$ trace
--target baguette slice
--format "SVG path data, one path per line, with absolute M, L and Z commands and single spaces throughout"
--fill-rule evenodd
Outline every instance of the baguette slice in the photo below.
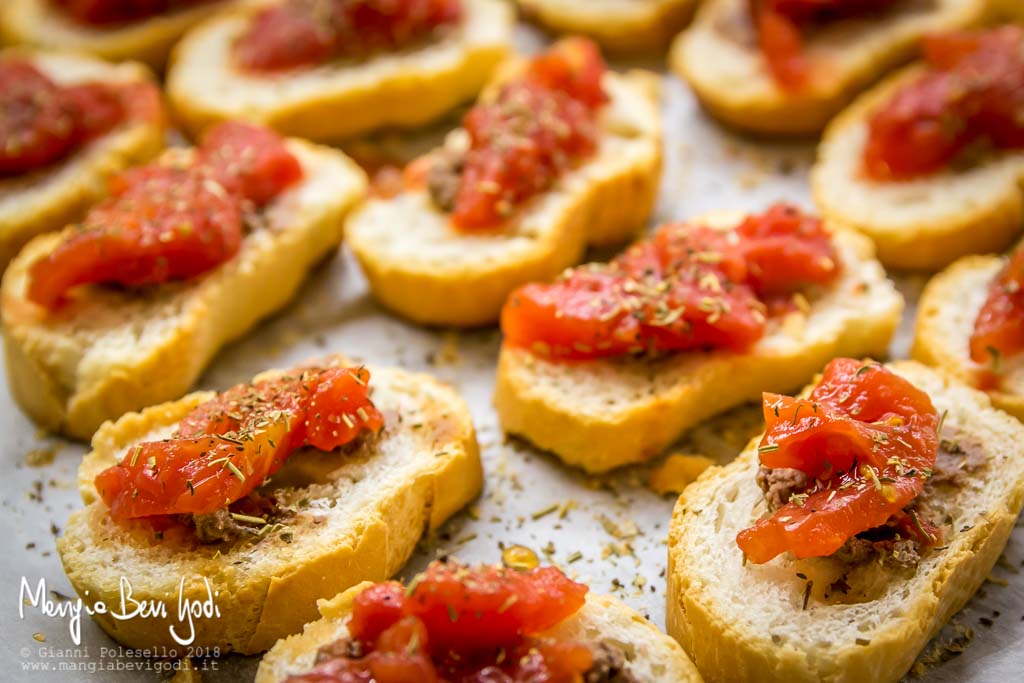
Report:
M 788 93 L 775 83 L 757 46 L 757 38 L 750 20 L 747 0 L 709 0 L 702 5 L 692 26 L 675 41 L 670 56 L 670 67 L 690 83 L 698 97 L 716 118 L 743 130 L 767 134 L 815 134 L 858 93 L 890 69 L 912 57 L 922 37 L 928 32 L 962 28 L 977 24 L 987 17 L 990 0 L 937 0 L 921 3 L 907 1 L 890 12 L 854 20 L 835 21 L 805 34 L 804 50 L 812 64 L 821 65 L 819 74 L 801 93 Z
M 88 507 L 72 514 L 58 547 L 67 576 L 88 605 L 99 599 L 118 605 L 120 576 L 127 577 L 136 600 L 159 600 L 168 603 L 168 618 L 119 620 L 97 614 L 98 624 L 119 642 L 129 647 L 175 647 L 168 627 L 177 624 L 179 582 L 184 577 L 183 596 L 199 601 L 207 596 L 202 577 L 209 579 L 221 617 L 195 620 L 196 646 L 250 654 L 262 651 L 317 617 L 316 602 L 366 580 L 383 581 L 402 568 L 424 530 L 434 529 L 480 493 L 482 473 L 474 429 L 467 405 L 453 390 L 429 376 L 396 369 L 371 367 L 372 400 L 385 416 L 385 428 L 379 437 L 366 440 L 352 453 L 326 453 L 308 448 L 294 453 L 262 491 L 272 492 L 282 506 L 296 509 L 283 530 L 271 530 L 255 542 L 201 544 L 190 528 L 176 527 L 157 534 L 143 522 L 116 524 L 93 488 L 94 476 L 123 457 L 136 442 L 166 437 L 192 408 L 213 396 L 212 392 L 196 392 L 179 400 L 129 414 L 100 428 L 79 470 L 80 488 Z M 338 355 L 329 362 L 347 365 Z M 176 625 L 177 633 L 188 632 L 184 625 Z
M 573 0 L 517 0 L 522 12 L 550 30 L 561 33 L 582 34 L 590 37 L 607 49 L 615 51 L 639 51 L 661 49 L 682 29 L 692 16 L 697 0 L 594 0 L 584 3 Z
M 133 291 L 100 286 L 88 287 L 57 312 L 46 312 L 25 298 L 29 266 L 60 243 L 60 233 L 42 235 L 28 244 L 5 273 L 0 301 L 9 383 L 14 398 L 41 426 L 86 441 L 102 422 L 148 405 L 176 398 L 187 391 L 219 348 L 286 304 L 313 266 L 340 243 L 344 214 L 362 197 L 366 183 L 364 172 L 341 152 L 291 139 L 287 143 L 302 165 L 306 176 L 261 211 L 261 226 L 249 231 L 237 256 L 199 278 Z M 182 150 L 168 150 L 169 156 L 189 153 Z
M 70 18 L 48 0 L 4 0 L 0 9 L 0 42 L 11 44 L 26 44 L 44 48 L 89 53 L 111 61 L 135 60 L 146 64 L 156 71 L 162 71 L 172 46 L 189 28 L 218 11 L 233 0 L 215 0 L 136 22 L 108 27 L 93 27 L 80 24 Z
M 875 241 L 881 262 L 893 268 L 934 271 L 965 254 L 1001 251 L 1008 246 L 1024 225 L 1024 151 L 1016 150 L 998 153 L 966 169 L 949 169 L 920 179 L 898 182 L 875 182 L 863 176 L 860 169 L 871 115 L 889 101 L 898 90 L 920 77 L 926 71 L 920 66 L 910 66 L 894 75 L 861 96 L 828 126 L 818 151 L 818 159 L 810 174 L 816 203 L 825 215 L 860 230 Z
M 795 312 L 771 323 L 764 337 L 746 354 L 720 351 L 671 354 L 655 360 L 627 358 L 564 362 L 542 359 L 523 349 L 501 347 L 494 401 L 503 429 L 557 455 L 565 462 L 591 472 L 603 472 L 625 464 L 644 461 L 660 453 L 685 430 L 722 411 L 760 397 L 762 391 L 792 391 L 804 384 L 831 358 L 845 355 L 884 354 L 901 315 L 903 301 L 874 257 L 870 241 L 852 231 L 831 226 L 843 270 L 837 280 L 809 305 L 806 313 Z M 702 223 L 724 229 L 737 225 L 743 214 L 723 212 L 707 216 Z
M 903 360 L 889 367 L 929 394 L 939 411 L 948 410 L 942 435 L 979 450 L 985 464 L 961 486 L 936 485 L 927 500 L 952 516 L 951 533 L 944 548 L 928 553 L 916 570 L 892 571 L 873 561 L 852 571 L 845 577 L 850 589 L 823 600 L 824 590 L 849 569 L 830 557 L 798 561 L 783 555 L 764 565 L 744 564 L 735 534 L 754 523 L 764 510 L 761 490 L 754 481 L 759 464 L 755 440 L 737 460 L 723 468 L 712 468 L 682 494 L 675 508 L 669 535 L 667 629 L 693 658 L 707 681 L 809 681 L 847 682 L 896 681 L 910 668 L 921 649 L 978 589 L 1001 552 L 1020 512 L 1024 495 L 1024 426 L 991 406 L 986 396 L 919 364 Z M 800 578 L 798 572 L 814 582 L 803 609 L 808 581 Z
M 511 8 L 500 0 L 464 0 L 464 23 L 449 36 L 427 45 L 353 62 L 342 61 L 313 68 L 285 71 L 278 74 L 250 74 L 234 67 L 231 50 L 236 38 L 244 32 L 253 13 L 268 3 L 264 1 L 235 12 L 217 17 L 192 30 L 175 49 L 167 82 L 168 96 L 182 124 L 194 135 L 213 123 L 234 118 L 264 124 L 288 135 L 332 142 L 385 126 L 416 127 L 436 119 L 477 94 L 510 47 L 513 20 Z
M 0 179 L 0 274 L 23 246 L 35 235 L 57 229 L 81 217 L 89 206 L 107 193 L 107 179 L 130 166 L 145 162 L 158 154 L 164 143 L 163 112 L 157 111 L 127 119 L 117 127 L 79 148 L 63 160 L 34 172 Z M 146 68 L 136 63 L 110 64 L 87 56 L 61 52 L 47 52 L 24 49 L 11 49 L 0 53 L 0 59 L 26 58 L 59 86 L 91 81 L 114 83 L 152 83 L 152 76 Z
M 606 245 L 624 242 L 642 228 L 655 203 L 661 168 L 661 133 L 657 80 L 651 73 L 636 71 L 623 75 L 607 73 L 603 84 L 611 99 L 600 114 L 600 137 L 597 151 L 588 161 L 563 175 L 552 189 L 527 201 L 505 227 L 468 233 L 453 229 L 447 215 L 436 208 L 425 189 L 405 192 L 391 198 L 370 198 L 346 222 L 346 241 L 360 262 L 376 300 L 402 316 L 420 324 L 468 327 L 495 323 L 508 293 L 526 282 L 550 279 L 583 257 L 587 245 Z
M 590 643 L 611 640 L 623 647 L 627 654 L 628 669 L 639 683 L 701 683 L 701 676 L 677 643 L 660 631 L 631 608 L 612 596 L 588 594 L 585 604 L 577 614 L 545 634 L 558 638 Z M 330 600 L 321 600 L 318 605 L 322 618 L 306 626 L 302 633 L 280 641 L 263 657 L 256 675 L 255 683 L 283 683 L 289 676 L 307 672 L 313 667 L 318 649 L 348 636 L 347 624 L 355 597 L 370 584 L 356 586 Z
M 996 256 L 970 256 L 959 260 L 932 278 L 927 284 L 919 301 L 911 354 L 914 359 L 944 371 L 960 381 L 970 385 L 976 383 L 978 367 L 970 358 L 969 343 L 977 315 L 987 297 L 989 285 L 1006 262 Z M 1003 360 L 998 386 L 988 393 L 992 404 L 1024 421 L 1024 358 L 1015 357 Z

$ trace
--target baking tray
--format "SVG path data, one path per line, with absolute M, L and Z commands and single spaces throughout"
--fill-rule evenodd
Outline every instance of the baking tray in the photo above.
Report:
M 469 561 L 496 562 L 507 545 L 525 545 L 598 591 L 614 593 L 663 629 L 667 529 L 675 496 L 658 496 L 646 487 L 649 466 L 630 467 L 602 477 L 588 477 L 519 442 L 503 439 L 490 401 L 500 336 L 496 330 L 456 332 L 418 328 L 392 317 L 375 304 L 351 255 L 345 249 L 314 272 L 287 311 L 269 320 L 244 339 L 222 351 L 197 386 L 221 390 L 270 367 L 283 366 L 338 350 L 357 360 L 431 372 L 458 389 L 470 405 L 478 432 L 487 483 L 479 500 L 422 543 L 401 576 L 407 578 L 439 555 L 454 555 Z M 73 644 L 67 618 L 46 616 L 22 603 L 22 581 L 34 589 L 42 578 L 55 603 L 74 593 L 61 568 L 54 543 L 71 511 L 81 507 L 74 476 L 84 447 L 43 434 L 14 406 L 3 377 L 0 389 L 0 446 L 4 475 L 0 480 L 3 531 L 0 546 L 0 681 L 161 681 L 171 677 L 170 662 L 132 656 L 83 616 L 80 647 Z M 750 140 L 722 129 L 702 112 L 685 86 L 675 78 L 664 76 L 665 165 L 660 200 L 651 225 L 723 208 L 757 210 L 781 198 L 811 207 L 806 174 L 814 155 L 811 144 L 771 144 Z M 1024 577 L 1024 532 L 1018 524 L 1003 556 L 976 597 L 926 649 L 912 678 L 934 681 L 1021 681 L 1024 665 Z M 674 450 L 709 454 L 723 462 L 735 455 L 757 418 L 757 410 L 749 407 L 701 425 Z M 440 135 L 437 131 L 413 137 L 383 134 L 349 148 L 360 156 L 402 157 Z M 252 680 L 257 657 L 230 656 L 198 662 L 205 682 Z M 907 298 L 908 307 L 890 355 L 906 358 L 921 278 L 898 277 L 896 282 Z M 543 40 L 539 33 L 521 26 L 516 39 L 523 50 L 535 49 Z M 616 68 L 638 65 L 612 62 Z

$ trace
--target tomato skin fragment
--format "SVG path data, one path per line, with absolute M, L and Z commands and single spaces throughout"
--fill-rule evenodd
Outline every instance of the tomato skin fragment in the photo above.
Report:
M 828 363 L 821 380 L 806 400 L 765 393 L 763 404 L 767 427 L 758 449 L 763 467 L 797 469 L 807 474 L 811 483 L 802 500 L 789 502 L 737 535 L 737 543 L 749 561 L 762 564 L 787 551 L 799 558 L 831 555 L 856 534 L 879 527 L 896 517 L 920 494 L 935 462 L 938 446 L 938 413 L 927 394 L 886 368 L 841 358 Z
M 279 469 L 294 450 L 307 443 L 326 451 L 350 442 L 365 432 L 377 432 L 383 427 L 383 417 L 369 399 L 369 372 L 364 368 L 311 368 L 295 374 L 250 384 L 238 385 L 193 409 L 180 423 L 178 429 L 170 439 L 142 443 L 128 450 L 121 462 L 102 471 L 95 479 L 96 488 L 115 521 L 164 515 L 203 514 L 218 511 L 250 494 Z
M 406 588 L 394 581 L 373 585 L 356 595 L 348 630 L 361 656 L 338 655 L 318 664 L 311 672 L 289 678 L 289 683 L 361 682 L 394 683 L 437 681 L 464 683 L 578 683 L 594 662 L 589 646 L 571 641 L 560 641 L 536 636 L 575 614 L 584 605 L 587 588 L 568 579 L 554 567 L 539 568 L 522 573 L 499 567 L 468 567 L 452 562 L 434 562 Z
M 944 170 L 970 150 L 979 148 L 1014 149 L 1024 147 L 1024 123 L 1019 115 L 1024 103 L 1024 27 L 1004 26 L 984 31 L 946 33 L 926 37 L 924 50 L 927 72 L 899 90 L 871 116 L 862 161 L 863 172 L 870 179 L 882 182 L 908 181 Z
M 122 0 L 51 0 L 74 20 L 84 25 L 102 27 L 139 21 L 156 16 L 162 13 L 171 12 L 214 0 L 132 0 L 128 1 Z

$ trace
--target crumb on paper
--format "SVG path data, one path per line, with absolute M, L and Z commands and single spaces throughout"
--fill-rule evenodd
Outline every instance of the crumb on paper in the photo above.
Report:
M 24 459 L 26 464 L 31 467 L 43 467 L 52 464 L 59 449 L 55 444 L 50 446 L 42 447 L 33 449 L 26 453 Z
M 687 486 L 698 478 L 702 472 L 717 463 L 712 459 L 701 455 L 674 454 L 669 456 L 661 466 L 651 472 L 648 482 L 649 487 L 658 494 L 681 493 Z

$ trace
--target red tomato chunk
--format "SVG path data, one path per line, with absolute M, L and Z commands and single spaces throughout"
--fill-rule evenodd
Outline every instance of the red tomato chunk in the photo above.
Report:
M 361 682 L 394 683 L 429 681 L 460 683 L 577 683 L 592 664 L 592 653 L 586 645 L 537 636 L 575 614 L 584 605 L 587 588 L 568 579 L 556 567 L 539 568 L 524 573 L 492 566 L 468 567 L 451 562 L 434 562 L 406 588 L 395 582 L 379 583 L 363 591 L 355 599 L 349 630 L 351 638 L 358 643 L 361 657 L 339 655 L 322 662 L 309 673 L 288 678 L 289 683 Z
M 197 407 L 182 420 L 171 439 L 140 444 L 127 452 L 120 463 L 100 472 L 94 484 L 116 520 L 172 514 L 200 514 L 218 511 L 252 493 L 265 479 L 275 473 L 294 450 L 305 444 L 327 452 L 351 442 L 365 433 L 380 431 L 384 419 L 369 398 L 369 372 L 363 368 L 311 368 L 273 379 L 236 386 Z
M 530 349 L 539 355 L 573 360 L 635 353 L 720 348 L 743 351 L 763 336 L 769 304 L 811 285 L 828 284 L 840 272 L 831 238 L 819 219 L 808 216 L 795 207 L 780 204 L 759 215 L 748 216 L 734 230 L 724 231 L 699 225 L 673 224 L 663 226 L 649 239 L 640 242 L 608 264 L 590 264 L 570 270 L 553 284 L 530 284 L 513 292 L 503 310 L 501 320 L 506 345 Z
M 925 59 L 929 70 L 923 76 L 899 90 L 870 120 L 869 136 L 863 153 L 863 166 L 867 177 L 882 181 L 905 180 L 932 174 L 961 159 L 968 161 L 984 151 L 994 149 L 1016 149 L 1024 147 L 1024 27 L 1005 26 L 987 31 L 950 33 L 929 37 L 925 43 Z
M 495 227 L 503 223 L 522 202 L 550 188 L 562 173 L 595 151 L 597 144 L 597 111 L 607 98 L 602 87 L 605 65 L 596 46 L 585 39 L 567 39 L 558 42 L 547 52 L 533 59 L 521 76 L 505 84 L 494 101 L 477 104 L 467 114 L 463 124 L 471 140 L 452 214 L 452 222 L 458 228 L 469 230 Z
M 26 173 L 63 159 L 81 145 L 113 128 L 129 115 L 128 99 L 132 96 L 148 97 L 153 106 L 154 94 L 122 86 L 88 83 L 66 87 L 59 86 L 28 61 L 14 58 L 0 61 L 0 177 Z
M 180 10 L 212 0 L 51 0 L 73 19 L 83 24 L 100 26 L 138 21 L 166 13 Z
M 1015 355 L 1024 349 L 1024 267 L 1024 248 L 1018 248 L 1011 256 L 1009 261 L 990 285 L 988 296 L 977 316 L 970 342 L 971 358 L 976 362 L 987 365 L 998 373 L 1003 358 Z
M 766 430 L 759 447 L 761 465 L 770 468 L 792 468 L 805 472 L 811 483 L 798 499 L 792 499 L 769 517 L 738 533 L 737 543 L 751 562 L 763 563 L 788 550 L 799 558 L 831 555 L 855 535 L 884 525 L 895 517 L 903 533 L 931 546 L 938 540 L 935 528 L 903 510 L 921 493 L 935 463 L 938 447 L 939 416 L 928 395 L 885 367 L 843 358 L 828 363 L 822 378 L 806 400 L 766 393 L 763 402 Z
M 288 151 L 283 140 L 273 132 L 248 124 L 224 123 L 209 131 L 189 164 L 157 163 L 129 170 L 111 181 L 111 197 L 92 208 L 80 225 L 70 226 L 60 244 L 49 254 L 32 264 L 29 271 L 28 299 L 49 309 L 57 308 L 71 289 L 82 284 L 103 283 L 137 286 L 191 278 L 203 274 L 233 257 L 242 245 L 242 216 L 247 207 L 261 207 L 303 175 L 298 160 Z
M 235 43 L 234 53 L 237 63 L 244 69 L 263 71 L 285 70 L 316 65 L 337 57 L 361 58 L 375 53 L 399 50 L 430 37 L 442 28 L 456 24 L 463 15 L 461 0 L 286 0 L 261 11 L 254 16 L 247 30 Z
M 750 0 L 751 16 L 757 32 L 759 46 L 775 82 L 784 89 L 791 92 L 799 91 L 806 86 L 811 77 L 812 67 L 804 51 L 802 28 L 811 23 L 867 14 L 896 4 L 900 0 Z

